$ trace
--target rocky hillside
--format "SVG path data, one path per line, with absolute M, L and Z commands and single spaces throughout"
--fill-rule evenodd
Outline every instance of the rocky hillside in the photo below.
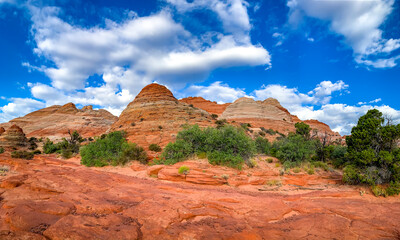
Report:
M 15 149 L 27 147 L 28 141 L 22 129 L 16 125 L 13 125 L 5 131 L 4 128 L 0 128 L 0 147 L 7 149 Z
M 164 146 L 169 142 L 174 140 L 175 136 L 182 128 L 186 124 L 198 124 L 201 126 L 213 125 L 213 122 L 209 113 L 199 108 L 193 107 L 186 103 L 178 101 L 173 95 L 171 91 L 159 84 L 150 84 L 143 89 L 121 114 L 117 122 L 112 125 L 111 131 L 116 131 L 123 130 L 127 132 L 128 140 L 147 148 L 150 144 L 157 144 Z
M 68 135 L 68 130 L 76 130 L 84 137 L 91 137 L 100 135 L 106 132 L 110 127 L 118 118 L 107 111 L 102 109 L 94 111 L 92 106 L 88 106 L 78 109 L 73 103 L 69 103 L 62 106 L 56 105 L 39 110 L 26 115 L 26 116 L 14 119 L 7 123 L 0 124 L 0 127 L 8 128 L 12 125 L 16 125 L 20 127 L 28 137 L 47 137 L 53 140 L 59 139 Z

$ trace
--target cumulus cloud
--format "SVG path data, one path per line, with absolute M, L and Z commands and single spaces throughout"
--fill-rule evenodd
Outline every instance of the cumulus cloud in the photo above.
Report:
M 194 1 L 180 0 L 165 0 L 176 7 L 178 11 L 184 12 L 191 11 L 195 9 L 203 8 L 207 8 L 215 12 L 218 16 L 222 23 L 223 27 L 226 32 L 234 35 L 238 41 L 248 43 L 250 40 L 248 33 L 251 28 L 249 17 L 247 12 L 247 8 L 249 5 L 246 1 L 242 0 L 228 0 L 224 1 L 218 0 L 198 0 Z
M 179 10 L 173 13 L 168 6 L 156 13 L 140 17 L 136 14 L 131 14 L 125 19 L 120 22 L 114 22 L 105 18 L 105 26 L 83 27 L 66 22 L 60 17 L 63 13 L 61 9 L 56 7 L 38 7 L 27 4 L 31 16 L 32 26 L 31 31 L 35 45 L 33 52 L 42 60 L 43 65 L 37 66 L 29 62 L 21 63 L 30 71 L 41 71 L 50 78 L 52 84 L 34 83 L 29 84 L 32 96 L 45 102 L 46 106 L 71 102 L 82 105 L 90 104 L 105 108 L 118 115 L 122 110 L 144 86 L 155 81 L 165 85 L 172 89 L 182 89 L 188 84 L 204 81 L 214 69 L 244 66 L 270 66 L 271 59 L 269 52 L 259 44 L 255 45 L 251 43 L 249 32 L 251 27 L 247 11 L 248 3 L 240 0 L 222 1 L 200 0 L 196 4 L 183 1 L 169 1 L 170 6 L 174 6 Z M 224 28 L 224 32 L 207 32 L 200 36 L 194 35 L 184 28 L 182 24 L 174 20 L 173 14 L 180 14 L 195 8 L 204 8 L 212 10 L 216 13 Z M 99 76 L 101 82 L 96 86 L 88 83 L 88 79 L 93 76 Z M 11 115 L 2 119 L 9 120 Z
M 33 111 L 43 107 L 45 106 L 45 103 L 29 98 L 12 98 L 8 104 L 1 107 L 0 108 L 0 122 L 5 122 L 11 119 L 25 115 Z
M 236 88 L 231 88 L 228 84 L 224 84 L 219 81 L 213 83 L 209 86 L 203 86 L 193 85 L 188 88 L 185 92 L 186 97 L 187 96 L 200 96 L 208 100 L 215 101 L 221 104 L 221 103 L 225 103 L 232 102 L 239 98 L 247 96 L 248 97 L 244 89 Z
M 347 89 L 350 87 L 343 81 L 338 81 L 334 83 L 330 81 L 321 81 L 313 90 L 306 93 L 302 93 L 296 88 L 290 88 L 286 86 L 278 85 L 270 85 L 264 86 L 260 89 L 256 90 L 252 93 L 256 99 L 262 100 L 266 98 L 271 97 L 278 99 L 279 102 L 293 114 L 298 116 L 301 120 L 315 119 L 328 124 L 333 130 L 338 132 L 343 135 L 350 134 L 351 128 L 356 124 L 359 117 L 363 115 L 369 110 L 375 108 L 387 115 L 392 117 L 395 122 L 400 123 L 400 111 L 385 105 L 375 105 L 383 99 L 379 98 L 368 102 L 359 102 L 357 106 L 353 106 L 346 104 L 338 103 L 332 104 L 330 102 L 335 93 L 338 94 L 349 93 Z
M 322 0 L 288 0 L 287 6 L 290 8 L 289 18 L 289 22 L 293 24 L 297 24 L 306 16 L 322 20 L 328 22 L 331 30 L 339 35 L 343 36 L 346 43 L 353 49 L 356 62 L 361 64 L 376 68 L 390 68 L 397 65 L 396 61 L 400 57 L 388 57 L 387 55 L 400 48 L 400 39 L 387 39 L 383 38 L 383 32 L 379 28 L 384 22 L 393 9 L 394 0 L 381 0 L 365 1 L 361 0 L 355 1 L 346 1 L 340 0 L 336 1 Z

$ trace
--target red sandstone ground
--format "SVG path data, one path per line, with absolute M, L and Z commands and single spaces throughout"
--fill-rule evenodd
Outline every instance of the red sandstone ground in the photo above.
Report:
M 258 159 L 258 168 L 239 171 L 223 167 L 213 167 L 203 160 L 192 160 L 172 166 L 148 167 L 134 163 L 131 167 L 87 168 L 79 165 L 79 159 L 71 160 L 62 160 L 49 156 L 37 156 L 31 161 L 12 159 L 6 154 L 0 154 L 0 166 L 9 166 L 11 170 L 0 176 L 0 197 L 1 201 L 0 218 L 0 239 L 208 239 L 387 239 L 400 239 L 400 197 L 378 198 L 371 195 L 367 189 L 340 185 L 340 172 L 318 172 L 314 175 L 297 174 L 280 176 L 275 162 L 267 163 L 264 156 Z M 178 167 L 182 165 L 187 165 L 192 169 L 186 177 L 178 174 Z M 366 192 L 360 196 L 360 191 Z

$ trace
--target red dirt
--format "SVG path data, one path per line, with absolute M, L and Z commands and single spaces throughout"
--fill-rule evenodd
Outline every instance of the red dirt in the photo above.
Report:
M 276 176 L 275 162 L 268 163 L 262 158 L 258 160 L 258 168 L 240 171 L 208 165 L 204 160 L 194 160 L 167 167 L 149 167 L 133 164 L 132 168 L 124 167 L 89 168 L 76 164 L 79 159 L 71 160 L 62 160 L 49 156 L 38 156 L 29 161 L 9 158 L 8 154 L 0 154 L 0 165 L 11 166 L 11 171 L 0 177 L 1 184 L 0 193 L 1 204 L 0 213 L 0 239 L 177 239 L 372 239 L 398 239 L 400 235 L 400 197 L 376 198 L 363 188 L 366 194 L 360 195 L 360 189 L 341 185 L 336 182 L 337 174 L 322 172 L 310 176 L 303 173 L 292 175 Z M 268 186 L 259 181 L 250 181 L 256 179 L 277 179 L 282 181 L 283 186 Z M 189 175 L 178 177 L 177 170 L 180 165 L 187 165 L 191 169 Z M 231 185 L 206 185 L 211 179 L 225 180 Z M 208 177 L 210 175 L 220 176 L 223 174 L 229 175 L 229 179 Z M 243 185 L 233 184 L 241 179 L 248 182 Z M 174 181 L 161 180 L 157 178 L 163 178 Z

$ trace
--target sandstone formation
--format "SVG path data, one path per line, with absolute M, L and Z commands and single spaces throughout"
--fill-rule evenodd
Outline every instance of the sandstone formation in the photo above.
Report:
M 330 179 L 330 172 L 312 175 L 302 173 L 278 177 L 272 162 L 270 171 L 260 161 L 258 168 L 240 171 L 207 165 L 202 163 L 188 162 L 180 163 L 190 166 L 192 170 L 186 177 L 177 174 L 178 166 L 165 166 L 157 171 L 152 167 L 157 176 L 166 180 L 162 180 L 147 176 L 147 169 L 137 172 L 124 168 L 88 168 L 74 163 L 70 160 L 66 161 L 47 156 L 37 156 L 31 161 L 12 159 L 3 154 L 0 158 L 0 165 L 12 168 L 5 176 L 0 176 L 0 239 L 86 239 L 178 239 L 365 239 L 398 239 L 400 226 L 400 197 L 376 198 L 367 188 L 339 185 Z M 268 179 L 268 183 L 263 183 L 258 179 Z M 282 178 L 281 183 L 275 182 L 277 178 Z M 228 186 L 226 182 L 235 186 Z
M 7 129 L 4 133 L 0 135 L 0 147 L 8 149 L 14 149 L 23 148 L 27 146 L 27 139 L 23 131 L 20 127 L 16 125 L 12 125 L 9 129 Z
M 73 103 L 69 103 L 62 106 L 57 105 L 49 107 L 30 113 L 23 117 L 17 118 L 12 120 L 8 123 L 1 124 L 1 126 L 9 127 L 13 124 L 16 124 L 21 127 L 28 137 L 48 137 L 53 140 L 68 136 L 68 130 L 72 131 L 76 130 L 84 137 L 91 137 L 100 135 L 106 132 L 117 119 L 118 118 L 107 111 L 102 109 L 94 111 L 92 106 L 86 106 L 81 109 L 77 109 Z
M 0 127 L 0 137 L 5 131 L 6 130 L 2 127 Z
M 123 131 L 127 132 L 127 137 L 129 141 L 134 142 L 146 148 L 151 144 L 158 144 L 164 146 L 175 139 L 176 135 L 182 128 L 186 124 L 198 124 L 201 126 L 207 126 L 213 124 L 210 114 L 205 111 L 189 105 L 183 102 L 179 102 L 165 86 L 153 83 L 145 87 L 127 107 L 121 114 L 117 122 L 112 125 L 111 131 Z
M 219 104 L 216 102 L 210 101 L 205 99 L 201 97 L 188 97 L 186 98 L 181 99 L 178 101 L 183 102 L 188 104 L 190 105 L 191 103 L 194 107 L 202 109 L 210 113 L 211 114 L 221 115 L 225 110 L 231 103 Z

